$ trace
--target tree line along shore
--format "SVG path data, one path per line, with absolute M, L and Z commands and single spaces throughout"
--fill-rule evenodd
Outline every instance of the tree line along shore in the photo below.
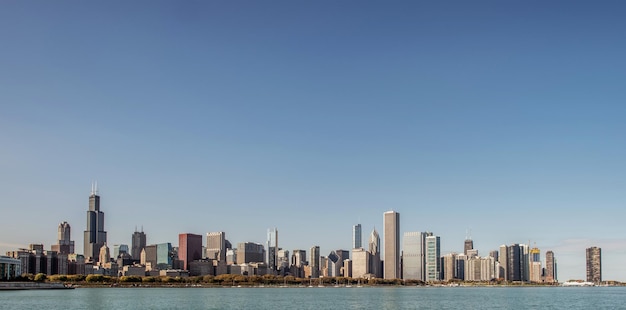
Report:
M 363 279 L 344 277 L 325 277 L 313 279 L 303 278 L 298 278 L 291 276 L 261 275 L 242 275 L 224 274 L 216 276 L 211 275 L 183 277 L 155 276 L 125 276 L 117 277 L 93 274 L 89 275 L 55 275 L 49 276 L 42 273 L 36 275 L 30 274 L 25 274 L 15 279 L 14 282 L 59 282 L 76 286 L 92 286 L 135 287 L 139 286 L 144 287 L 196 287 L 200 286 L 215 287 L 225 287 L 238 286 L 245 287 L 278 286 L 360 286 L 532 286 L 554 286 L 559 284 L 526 283 L 518 282 L 508 282 L 498 279 L 490 281 L 475 282 L 467 281 L 456 281 L 434 282 L 429 283 L 417 280 L 387 279 L 374 278 L 370 279 Z M 615 285 L 622 285 L 622 283 L 615 283 Z

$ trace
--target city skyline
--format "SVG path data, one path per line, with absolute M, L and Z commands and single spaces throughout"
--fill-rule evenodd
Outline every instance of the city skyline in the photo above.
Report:
M 352 225 L 361 223 L 363 248 L 373 228 L 383 237 L 382 211 L 393 209 L 402 214 L 400 232 L 431 232 L 440 237 L 442 254 L 462 251 L 467 228 L 471 229 L 474 248 L 483 256 L 504 244 L 537 244 L 543 253 L 550 249 L 558 260 L 559 281 L 586 278 L 584 249 L 594 246 L 602 248 L 602 278 L 626 281 L 626 227 L 622 224 L 626 200 L 626 146 L 623 141 L 626 95 L 621 84 L 626 77 L 624 4 L 561 1 L 505 3 L 451 1 L 444 3 L 318 2 L 174 3 L 168 2 L 114 4 L 62 2 L 7 2 L 0 12 L 0 68 L 0 147 L 0 208 L 8 221 L 0 227 L 0 254 L 34 243 L 56 244 L 59 222 L 71 225 L 76 251 L 84 251 L 85 197 L 91 180 L 98 180 L 108 245 L 129 244 L 134 228 L 143 225 L 148 244 L 176 241 L 179 233 L 225 232 L 233 244 L 249 241 L 266 245 L 266 228 L 278 227 L 281 247 L 291 250 L 319 245 L 321 254 L 350 247 Z

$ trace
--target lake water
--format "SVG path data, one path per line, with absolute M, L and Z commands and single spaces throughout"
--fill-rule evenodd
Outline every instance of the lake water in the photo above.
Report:
M 473 287 L 407 287 L 319 288 L 312 288 L 81 288 L 70 290 L 0 291 L 0 309 L 199 309 L 395 309 L 565 309 L 569 310 L 584 309 L 626 309 L 626 287 Z

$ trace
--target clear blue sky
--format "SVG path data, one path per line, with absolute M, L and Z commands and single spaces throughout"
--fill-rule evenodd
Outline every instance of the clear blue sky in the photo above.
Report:
M 31 243 L 53 244 L 60 221 L 69 221 L 77 249 L 81 250 L 91 180 L 98 180 L 110 244 L 128 243 L 136 226 L 143 227 L 149 243 L 176 242 L 178 233 L 224 231 L 231 242 L 264 242 L 268 227 L 279 227 L 279 244 L 290 250 L 320 245 L 325 256 L 333 249 L 350 247 L 352 225 L 360 221 L 366 237 L 375 226 L 382 233 L 382 212 L 392 209 L 401 213 L 401 231 L 431 231 L 442 237 L 442 254 L 461 249 L 468 228 L 481 256 L 503 244 L 534 242 L 542 251 L 553 250 L 559 262 L 559 279 L 585 278 L 585 247 L 602 246 L 604 278 L 626 281 L 626 207 L 626 92 L 623 84 L 626 79 L 626 6 L 623 1 L 448 1 L 444 2 L 285 1 L 4 1 L 0 10 L 0 244 L 0 253 Z

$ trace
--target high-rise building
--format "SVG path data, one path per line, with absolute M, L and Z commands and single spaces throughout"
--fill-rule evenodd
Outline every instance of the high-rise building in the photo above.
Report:
M 60 254 L 69 254 L 74 253 L 74 241 L 70 240 L 71 238 L 71 229 L 70 225 L 66 222 L 59 223 L 58 232 L 57 244 L 51 246 L 51 250 L 59 253 Z
M 311 268 L 311 278 L 319 278 L 320 274 L 321 267 L 320 264 L 320 247 L 318 246 L 312 246 L 310 250 L 310 257 L 309 264 Z
M 408 280 L 416 280 L 425 281 L 425 244 L 426 236 L 430 233 L 416 232 L 405 232 L 403 239 L 403 279 Z
M 171 243 L 160 243 L 162 244 L 157 244 L 157 268 L 163 270 L 167 269 L 171 269 L 173 266 L 173 261 L 174 259 L 173 254 L 172 247 Z
M 595 246 L 586 249 L 586 274 L 587 282 L 591 282 L 599 285 L 602 281 L 602 277 L 601 254 L 601 248 Z
M 266 254 L 267 256 L 265 260 L 267 262 L 269 270 L 277 270 L 278 264 L 278 250 L 279 252 L 278 243 L 278 231 L 276 227 L 272 229 L 268 229 L 267 238 L 267 250 Z
M 542 266 L 540 258 L 540 249 L 536 247 L 530 249 L 529 278 L 530 281 L 535 283 L 542 282 Z
M 298 250 L 293 250 L 291 265 L 298 267 L 302 267 L 306 261 L 306 251 L 297 249 Z
M 206 234 L 207 239 L 206 242 L 206 257 L 210 259 L 226 262 L 226 245 L 225 232 L 210 232 Z
M 202 235 L 199 235 L 188 233 L 179 234 L 178 258 L 182 261 L 184 270 L 189 270 L 189 265 L 192 261 L 197 260 L 202 258 Z
M 98 194 L 97 183 L 92 184 L 92 189 L 89 198 L 89 208 L 87 212 L 87 222 L 86 229 L 84 232 L 84 255 L 86 260 L 92 260 L 97 263 L 99 259 L 100 250 L 107 240 L 107 234 L 104 228 L 104 213 L 100 209 L 100 197 Z
M 456 270 L 456 264 L 457 254 L 455 253 L 450 253 L 443 256 L 443 276 L 442 280 L 447 281 L 454 280 L 452 279 L 457 279 Z
M 506 281 L 530 281 L 530 269 L 529 265 L 530 261 L 529 255 L 530 251 L 528 245 L 522 244 L 513 244 L 505 247 L 506 252 L 505 256 L 501 251 L 500 256 L 500 261 L 506 260 Z M 504 249 L 501 246 L 501 250 Z
M 499 248 L 499 253 L 498 258 L 499 268 L 497 277 L 507 281 L 509 280 L 508 275 L 508 246 L 502 244 Z
M 259 263 L 264 262 L 265 254 L 264 246 L 262 244 L 250 242 L 244 242 L 238 244 L 237 249 L 236 260 L 238 265 L 249 263 Z
M 382 278 L 382 271 L 380 253 L 380 238 L 378 232 L 374 228 L 370 235 L 369 242 L 369 246 L 370 260 L 369 272 L 374 275 L 374 277 L 378 278 Z
M 352 278 L 362 278 L 367 274 L 371 273 L 370 269 L 371 263 L 370 264 L 371 257 L 371 253 L 363 248 L 356 248 L 352 250 Z
M 464 254 L 469 256 L 468 253 L 469 250 L 473 250 L 473 240 L 469 237 L 467 237 L 464 242 Z
M 400 270 L 400 213 L 393 211 L 388 211 L 384 213 L 384 279 L 397 279 L 401 278 Z
M 556 269 L 556 259 L 555 259 L 553 251 L 547 251 L 545 255 L 546 256 L 545 277 L 545 281 L 549 283 L 553 283 L 558 282 L 557 278 Z
M 426 281 L 430 282 L 433 281 L 437 281 L 441 280 L 440 273 L 441 269 L 440 262 L 440 236 L 426 236 Z
M 136 229 L 132 236 L 131 251 L 131 256 L 134 260 L 138 260 L 140 259 L 140 255 L 143 249 L 145 248 L 146 244 L 146 235 L 143 231 L 143 228 L 142 231 L 137 231 Z
M 345 260 L 350 258 L 350 252 L 346 250 L 338 249 L 339 250 L 335 250 L 335 254 L 338 256 L 339 260 L 338 265 L 339 263 L 339 275 L 344 276 L 346 276 L 341 271 L 344 266 L 343 264 Z
M 362 247 L 362 229 L 361 224 L 357 224 L 353 226 L 352 235 L 352 247 L 353 249 Z

